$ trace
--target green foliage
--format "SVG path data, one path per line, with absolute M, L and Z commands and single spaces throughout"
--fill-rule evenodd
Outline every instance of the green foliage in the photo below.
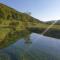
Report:
M 16 13 L 12 13 L 12 18 L 17 20 L 18 17 Z
M 2 20 L 0 20 L 0 24 L 2 24 Z
M 3 18 L 4 20 L 5 15 L 4 17 L 4 13 L 0 8 L 0 18 Z
M 7 20 L 11 19 L 11 16 L 9 14 L 7 17 Z

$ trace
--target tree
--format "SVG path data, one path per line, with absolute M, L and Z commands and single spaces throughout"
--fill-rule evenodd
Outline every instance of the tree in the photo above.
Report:
M 12 16 L 13 19 L 17 19 L 17 14 L 15 13 L 13 13 Z
M 31 14 L 31 12 L 27 12 L 29 11 L 25 12 L 24 13 L 30 16 Z
M 0 8 L 0 18 L 3 18 L 4 20 L 4 13 Z
M 16 30 L 16 26 L 20 23 L 18 22 L 12 22 L 9 24 L 14 31 Z
M 12 17 L 9 15 L 8 14 L 7 19 L 10 19 Z

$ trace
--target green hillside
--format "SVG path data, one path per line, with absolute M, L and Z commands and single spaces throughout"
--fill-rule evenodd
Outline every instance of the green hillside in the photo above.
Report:
M 9 7 L 10 6 L 3 5 L 5 4 L 0 3 L 0 48 L 2 48 L 8 46 L 13 43 L 17 41 L 19 39 L 23 37 L 27 37 L 30 33 L 34 32 L 37 33 L 42 34 L 42 32 L 46 29 L 48 29 L 46 28 L 50 26 L 50 24 L 47 24 L 41 21 L 40 21 L 37 19 L 33 17 L 26 13 L 19 12 L 14 9 Z M 44 34 L 44 35 L 56 38 L 60 38 L 60 25 L 56 25 L 56 23 L 54 26 L 49 29 L 51 30 L 48 30 L 48 32 Z

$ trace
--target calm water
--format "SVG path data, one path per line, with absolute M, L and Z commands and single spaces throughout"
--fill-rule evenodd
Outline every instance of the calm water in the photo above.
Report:
M 30 36 L 30 39 L 28 43 L 25 43 L 27 42 L 23 39 L 18 40 L 15 44 L 12 45 L 7 48 L 1 50 L 0 48 L 0 57 L 1 59 L 0 60 L 2 60 L 1 56 L 4 56 L 2 55 L 6 56 L 4 55 L 5 53 L 7 57 L 8 56 L 9 57 L 8 60 L 60 60 L 60 40 L 59 39 L 55 39 L 53 38 L 47 37 L 34 33 L 33 32 Z M 6 59 L 6 60 L 7 60 L 7 59 Z

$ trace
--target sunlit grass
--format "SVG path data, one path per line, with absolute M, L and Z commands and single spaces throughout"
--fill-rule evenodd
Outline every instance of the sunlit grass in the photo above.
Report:
M 3 39 L 4 39 L 4 38 L 10 30 L 9 28 L 0 28 L 0 40 Z

